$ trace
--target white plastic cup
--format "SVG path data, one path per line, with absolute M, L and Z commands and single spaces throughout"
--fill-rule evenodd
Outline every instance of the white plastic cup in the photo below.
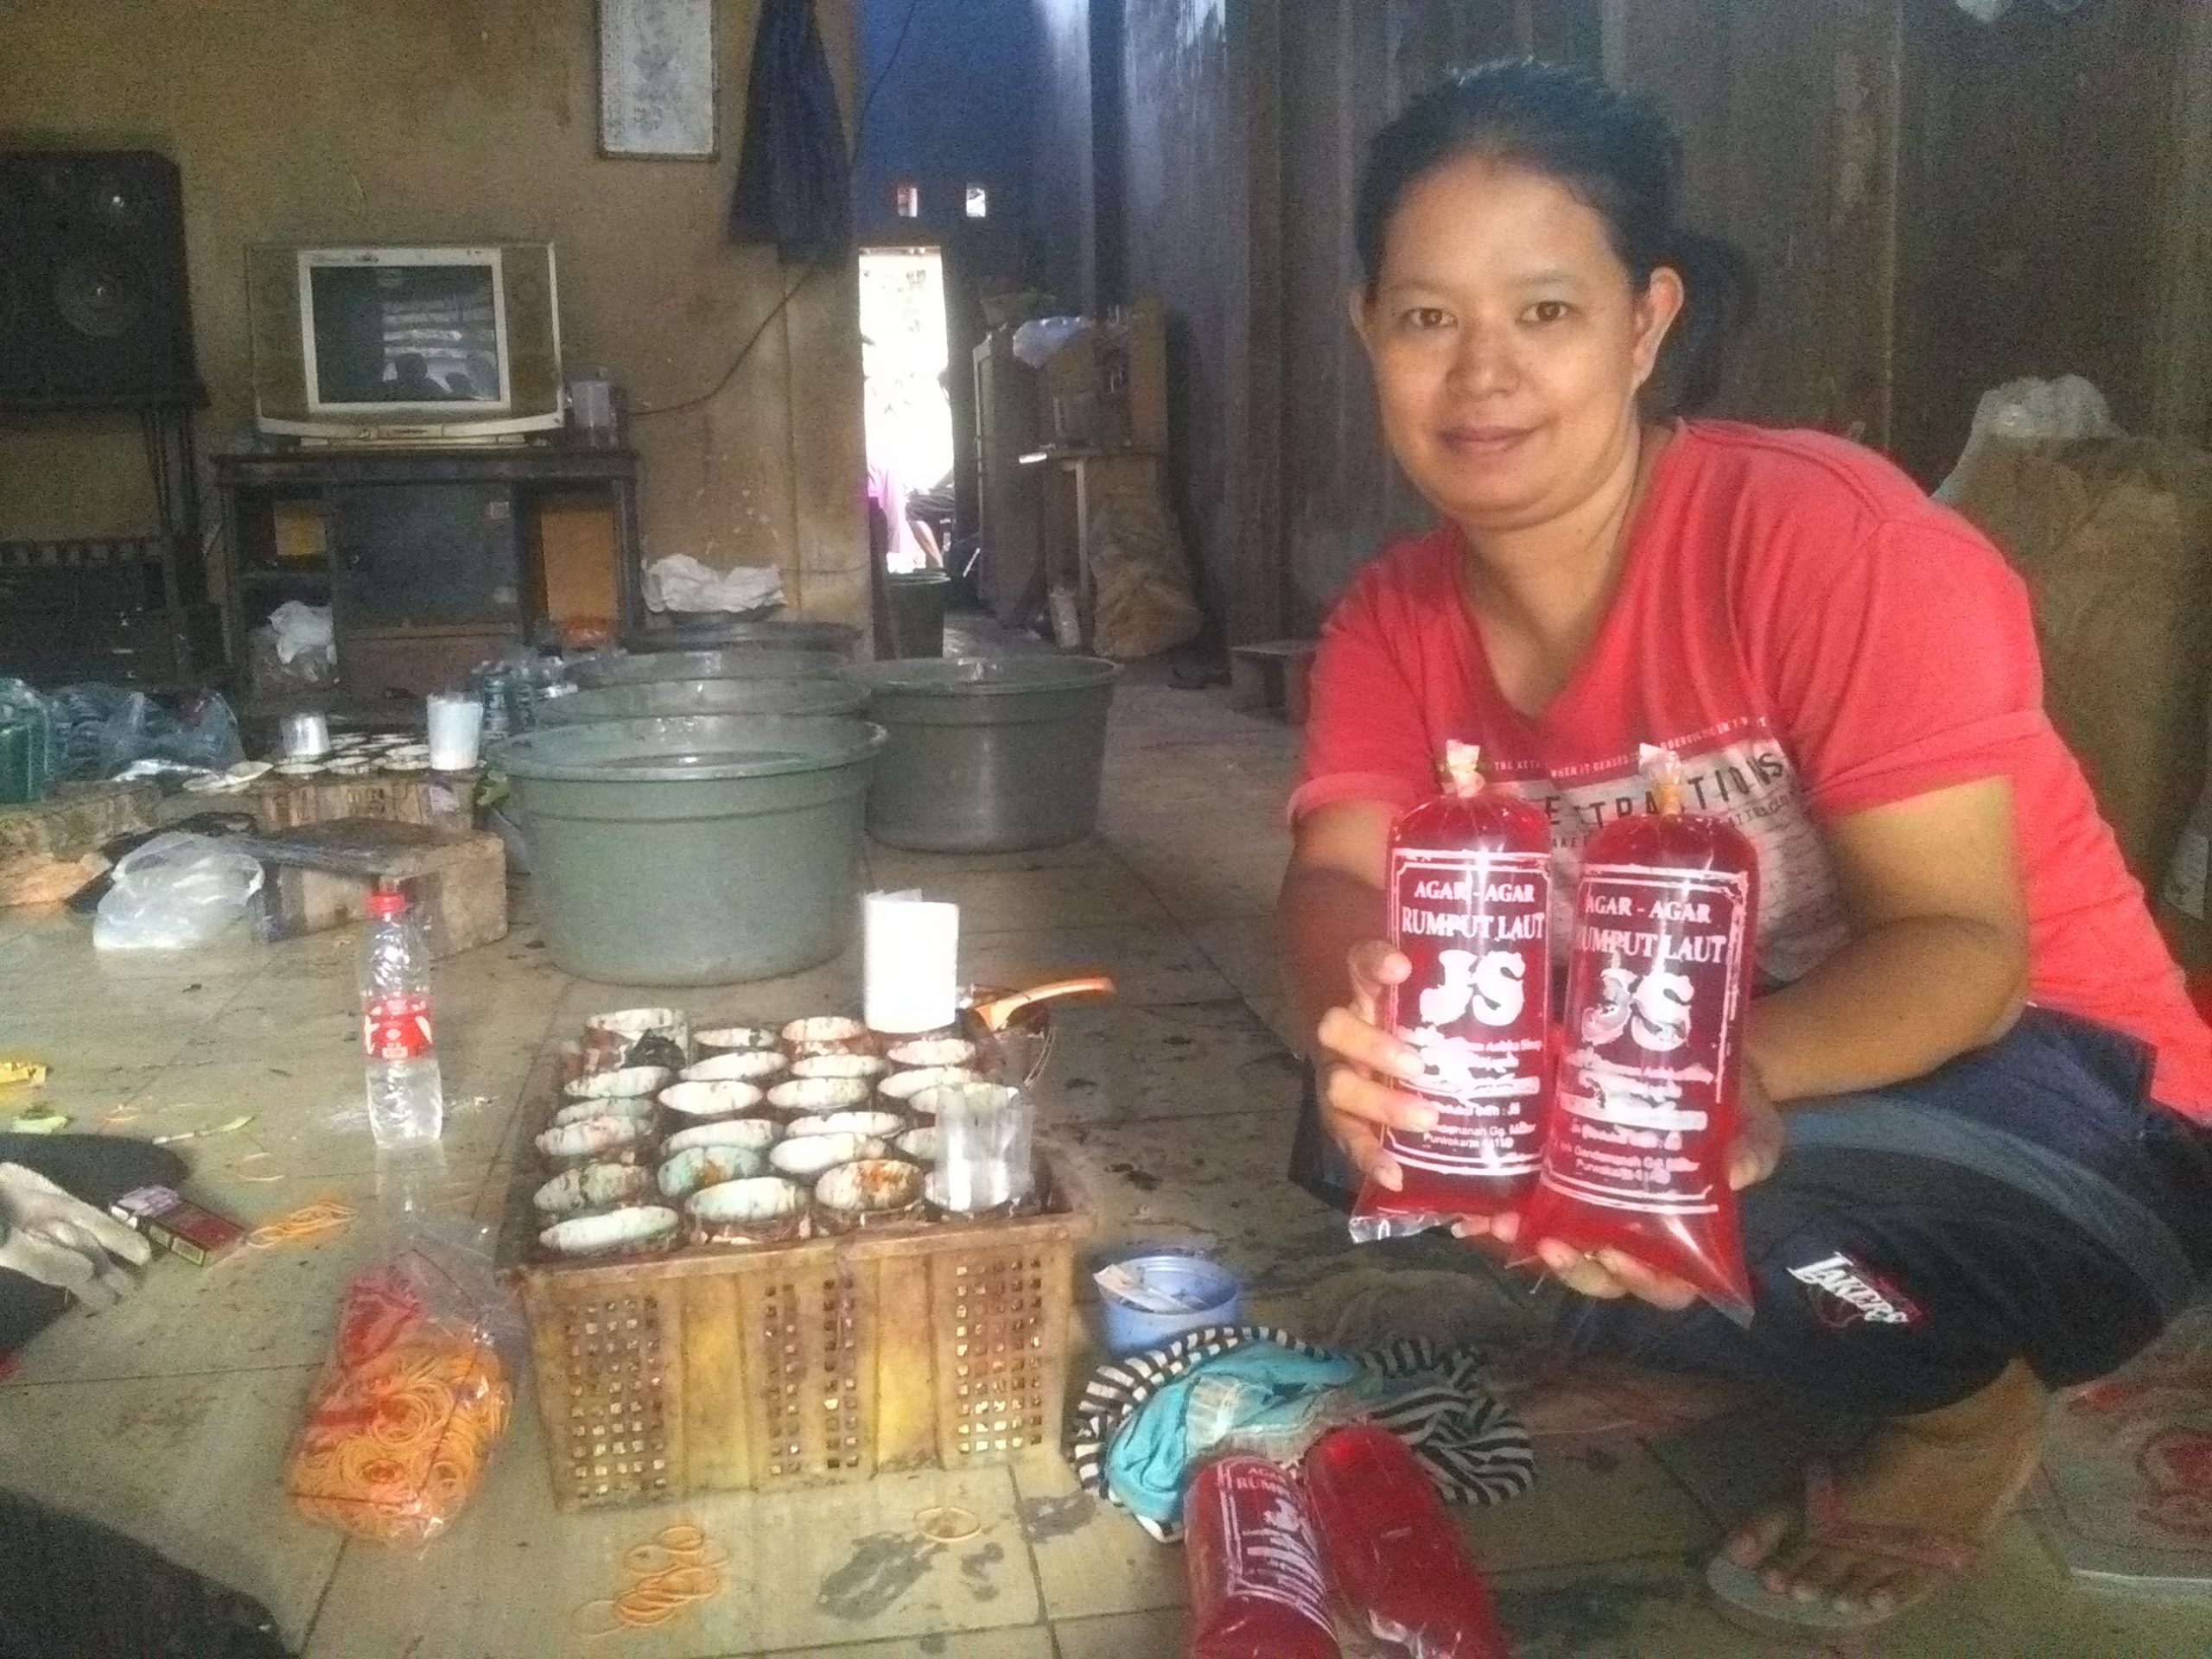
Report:
M 481 700 L 466 694 L 437 694 L 428 698 L 428 732 L 430 767 L 437 772 L 457 772 L 473 770 L 478 764 L 484 712 Z
M 959 909 L 955 904 L 925 901 L 918 892 L 868 893 L 864 902 L 864 1021 L 873 1032 L 899 1035 L 931 1032 L 953 1025 L 957 1018 Z

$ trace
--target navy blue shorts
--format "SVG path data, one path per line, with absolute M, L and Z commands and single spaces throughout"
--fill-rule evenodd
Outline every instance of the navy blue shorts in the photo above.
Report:
M 1772 1177 L 1738 1195 L 1755 1315 L 1743 1328 L 1705 1305 L 1672 1314 L 1636 1301 L 1573 1300 L 1566 1320 L 1573 1345 L 1649 1364 L 1713 1374 L 1834 1409 L 1880 1417 L 1928 1410 L 1966 1396 L 2019 1357 L 2049 1386 L 2075 1384 L 2110 1372 L 2150 1341 L 2212 1280 L 2212 1135 L 2148 1098 L 2149 1052 L 2131 1039 L 2069 1016 L 2031 1008 L 2006 1039 L 1908 1084 L 1785 1109 L 1786 1152 Z M 1293 1174 L 1340 1205 L 1350 1198 L 1349 1171 L 1324 1140 L 1310 1101 Z

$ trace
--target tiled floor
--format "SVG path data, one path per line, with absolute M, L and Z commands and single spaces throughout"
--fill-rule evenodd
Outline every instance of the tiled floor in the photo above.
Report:
M 1082 1495 L 1057 1459 L 957 1477 L 912 1475 L 799 1495 L 726 1497 L 663 1510 L 566 1516 L 556 1512 L 528 1396 L 478 1498 L 451 1532 L 417 1554 L 347 1542 L 291 1515 L 280 1496 L 282 1456 L 348 1274 L 375 1257 L 394 1216 L 409 1208 L 487 1215 L 505 1192 L 519 1109 L 552 1044 L 589 1012 L 641 998 L 556 972 L 525 920 L 508 940 L 444 965 L 436 988 L 450 1128 L 435 1157 L 378 1165 L 360 1109 L 348 934 L 264 950 L 238 940 L 185 958 L 101 959 L 73 918 L 0 912 L 0 1049 L 35 1051 L 55 1068 L 45 1098 L 82 1128 L 167 1134 L 253 1114 L 243 1131 L 189 1144 L 196 1190 L 219 1210 L 258 1220 L 327 1194 L 355 1205 L 361 1218 L 321 1244 L 243 1255 L 207 1271 L 164 1259 L 138 1296 L 108 1315 L 71 1314 L 0 1388 L 0 1481 L 120 1526 L 266 1601 L 292 1641 L 314 1656 L 809 1655 L 1021 1659 L 1147 1659 L 1181 1650 L 1182 1557 Z M 1249 1277 L 1255 1316 L 1299 1324 L 1308 1289 L 1336 1272 L 1421 1252 L 1355 1253 L 1337 1221 L 1281 1179 L 1297 1084 L 1265 921 L 1286 844 L 1279 817 L 1295 744 L 1284 727 L 1231 714 L 1217 696 L 1134 682 L 1117 700 L 1101 833 L 1088 843 L 1035 856 L 964 859 L 877 853 L 874 877 L 961 902 L 969 976 L 999 984 L 1101 966 L 1122 982 L 1116 1004 L 1069 1011 L 1045 1097 L 1045 1125 L 1089 1184 L 1103 1240 L 1203 1239 Z M 1523 1655 L 1747 1655 L 1768 1650 L 1718 1623 L 1702 1605 L 1697 1564 L 1749 1496 L 1789 1480 L 1787 1463 L 1712 1427 L 1660 1440 L 1547 1440 L 1535 1491 L 1465 1523 Z M 1898 1626 L 1883 1649 L 1894 1655 L 2198 1655 L 2212 1651 L 2212 1617 L 2199 1607 L 2094 1597 L 2073 1590 L 2021 1521 L 1967 1586 Z M 615 1583 L 621 1551 L 681 1514 L 730 1547 L 730 1584 L 719 1597 L 658 1631 L 590 1643 L 573 1634 L 571 1609 Z M 684 995 L 695 1014 L 774 1019 L 856 1001 L 852 958 L 790 981 Z M 941 1501 L 971 1510 L 982 1530 L 961 1544 L 933 1544 L 916 1531 L 916 1511 Z

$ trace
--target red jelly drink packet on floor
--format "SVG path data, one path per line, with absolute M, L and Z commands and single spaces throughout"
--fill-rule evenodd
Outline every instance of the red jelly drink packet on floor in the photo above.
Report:
M 1569 948 L 1559 1074 L 1540 1179 L 1520 1222 L 1523 1246 L 1550 1237 L 1586 1253 L 1610 1247 L 1643 1266 L 1687 1281 L 1726 1313 L 1748 1320 L 1751 1301 L 1726 1161 L 1737 1133 L 1743 1022 L 1749 1007 L 1758 893 L 1757 854 L 1745 836 L 1722 819 L 1682 813 L 1680 763 L 1667 751 L 1646 750 L 1646 767 L 1658 809 L 1655 815 L 1615 819 L 1586 843 Z
M 1185 1496 L 1186 1561 L 1192 1614 L 1189 1659 L 1342 1659 L 1329 1611 L 1331 1586 L 1297 1473 L 1262 1457 L 1236 1454 L 1201 1468 Z
M 1438 1123 L 1427 1132 L 1389 1131 L 1384 1147 L 1402 1176 L 1398 1189 L 1367 1179 L 1354 1211 L 1350 1230 L 1361 1242 L 1400 1236 L 1516 1207 L 1535 1181 L 1549 1080 L 1551 846 L 1548 815 L 1533 803 L 1484 791 L 1474 747 L 1450 743 L 1445 759 L 1446 793 L 1405 813 L 1393 828 L 1387 871 L 1388 938 L 1411 964 L 1411 976 L 1386 996 L 1382 1021 L 1396 1038 L 1420 1051 L 1427 1065 L 1422 1077 L 1397 1083 L 1437 1110 Z
M 1503 1659 L 1510 1646 L 1497 1623 L 1488 1584 L 1469 1558 L 1441 1500 L 1409 1451 L 1394 1434 L 1370 1423 L 1333 1430 L 1316 1442 L 1304 1459 L 1307 1498 L 1330 1570 L 1344 1599 L 1376 1635 L 1426 1659 Z

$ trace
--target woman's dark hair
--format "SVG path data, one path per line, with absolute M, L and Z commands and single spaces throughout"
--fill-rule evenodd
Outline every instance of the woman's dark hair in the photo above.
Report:
M 1462 72 L 1421 96 L 1378 134 L 1370 147 L 1356 209 L 1355 237 L 1365 281 L 1370 294 L 1379 281 L 1389 223 L 1408 189 L 1438 167 L 1467 155 L 1485 156 L 1557 179 L 1600 216 L 1639 293 L 1659 265 L 1675 269 L 1687 289 L 1686 307 L 1663 351 L 1653 396 L 1671 410 L 1695 410 L 1719 389 L 1726 346 L 1751 317 L 1757 284 L 1747 259 L 1730 244 L 1676 225 L 1681 143 L 1664 114 L 1649 100 L 1618 91 L 1588 72 L 1524 58 L 1491 62 Z

